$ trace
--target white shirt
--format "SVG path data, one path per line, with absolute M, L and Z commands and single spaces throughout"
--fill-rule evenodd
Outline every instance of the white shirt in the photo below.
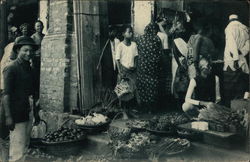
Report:
M 113 62 L 114 70 L 116 70 L 116 59 L 115 61 L 116 55 L 115 57 L 116 53 L 116 49 L 119 43 L 120 43 L 119 39 L 115 38 L 114 41 L 110 41 L 112 56 Z
M 195 105 L 199 105 L 199 103 L 200 101 L 193 99 L 192 98 L 193 93 L 196 86 L 196 82 L 195 79 L 191 79 L 189 85 L 185 99 L 185 102 Z M 218 76 L 215 76 L 215 83 L 216 81 L 215 86 L 216 102 L 217 104 L 221 99 L 219 85 L 219 80 Z
M 131 42 L 131 45 L 129 46 L 125 45 L 122 41 L 117 47 L 116 54 L 116 60 L 120 60 L 120 63 L 125 67 L 129 69 L 135 67 L 134 59 L 138 54 L 137 46 L 135 42 Z
M 224 54 L 224 62 L 225 62 L 224 66 L 224 70 L 226 70 L 229 66 L 232 70 L 236 71 L 235 70 L 233 62 L 237 60 L 239 60 L 239 65 L 245 73 L 249 73 L 249 67 L 247 66 L 246 59 L 243 57 L 250 51 L 249 42 L 249 31 L 247 27 L 238 21 L 233 21 L 229 23 L 225 30 L 226 40 L 226 42 Z M 242 54 L 243 55 L 239 55 L 238 49 Z
M 157 35 L 160 39 L 162 44 L 163 49 L 169 49 L 168 41 L 168 37 L 167 34 L 166 34 L 162 32 L 158 32 Z

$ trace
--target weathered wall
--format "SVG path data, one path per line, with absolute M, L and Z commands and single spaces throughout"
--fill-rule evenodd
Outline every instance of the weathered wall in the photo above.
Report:
M 73 30 L 73 16 L 72 9 L 73 5 L 72 0 L 50 0 L 49 21 L 49 26 L 48 33 L 45 37 L 42 42 L 41 74 L 40 93 L 40 102 L 42 109 L 46 111 L 59 112 L 66 112 L 70 111 L 70 108 L 76 108 L 76 89 L 76 68 L 75 57 L 76 53 L 75 48 L 75 42 Z
M 48 12 L 49 11 L 48 8 L 49 3 L 48 0 L 40 0 L 39 3 L 39 19 L 43 22 L 44 26 L 43 33 L 46 34 L 47 34 L 48 22 L 48 15 L 49 17 Z
M 136 36 L 138 35 L 142 35 L 144 33 L 144 29 L 151 21 L 153 17 L 154 7 L 154 1 L 146 1 L 148 0 L 143 1 L 139 1 L 135 0 L 133 3 L 132 10 L 131 9 L 132 13 L 131 15 L 132 17 L 132 22 L 134 30 Z

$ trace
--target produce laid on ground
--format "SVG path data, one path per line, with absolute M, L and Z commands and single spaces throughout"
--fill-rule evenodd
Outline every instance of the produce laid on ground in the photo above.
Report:
M 164 138 L 160 140 L 151 145 L 150 146 L 147 150 L 148 154 L 150 154 L 150 156 L 154 156 L 158 157 L 164 154 L 167 155 L 171 155 L 183 152 L 189 148 L 190 147 L 190 143 L 187 139 L 175 138 Z
M 115 156 L 119 156 L 123 158 L 129 158 L 148 157 L 152 156 L 157 157 L 161 156 L 162 154 L 169 155 L 176 154 L 184 151 L 191 146 L 189 141 L 185 139 L 175 138 L 161 138 L 157 136 L 151 134 L 147 132 L 141 132 L 139 133 L 131 133 L 130 138 L 126 140 L 122 140 L 112 141 L 110 145 L 113 150 Z
M 88 126 L 90 127 L 95 126 L 99 126 L 105 124 L 109 121 L 109 118 L 108 117 L 101 114 L 93 113 L 93 115 L 89 115 L 85 117 L 79 118 L 81 119 L 76 119 L 75 122 L 77 125 L 84 126 Z
M 132 133 L 128 139 L 112 141 L 110 144 L 115 156 L 119 156 L 123 158 L 132 158 L 146 156 L 145 147 L 150 144 L 150 134 L 148 133 L 142 132 L 144 133 Z
M 245 111 L 239 112 L 232 111 L 228 108 L 216 104 L 216 105 L 213 106 L 209 108 L 203 109 L 200 110 L 200 113 L 198 117 L 199 120 L 208 121 L 210 130 L 221 131 L 223 132 L 228 131 L 235 132 L 245 127 L 245 123 L 247 123 L 247 116 Z
M 51 133 L 46 134 L 44 138 L 43 140 L 42 138 L 42 142 L 47 144 L 64 143 L 70 142 L 77 141 L 84 139 L 86 137 L 86 133 L 81 129 L 64 128 L 61 128 L 56 131 Z
M 149 120 L 149 124 L 147 129 L 153 131 L 171 132 L 174 132 L 175 130 L 175 126 L 181 124 L 187 123 L 189 120 L 185 115 L 180 113 L 174 112 L 166 114 L 160 116 L 156 116 Z
M 134 119 L 136 120 L 131 120 L 127 122 L 126 123 L 127 126 L 131 128 L 140 129 L 146 129 L 149 125 L 149 121 L 145 120 L 144 120 Z

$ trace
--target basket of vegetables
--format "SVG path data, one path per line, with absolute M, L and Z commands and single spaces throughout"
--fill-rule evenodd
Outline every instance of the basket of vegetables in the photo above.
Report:
M 148 127 L 145 129 L 148 131 L 155 134 L 160 135 L 172 135 L 176 133 L 176 126 L 180 124 L 186 123 L 190 120 L 183 114 L 175 112 L 171 112 L 163 115 L 153 117 L 149 122 Z
M 83 145 L 86 141 L 87 134 L 86 133 L 83 129 L 77 128 L 68 128 L 61 126 L 59 129 L 53 132 L 48 132 L 42 140 L 41 140 L 44 146 L 45 147 L 41 147 L 42 151 L 46 152 L 47 153 L 52 154 L 56 156 L 65 156 L 74 155 L 78 154 L 84 145 Z
M 222 132 L 228 132 L 237 133 L 241 132 L 244 128 L 247 120 L 245 116 L 246 113 L 244 111 L 240 112 L 233 111 L 230 109 L 226 107 L 216 104 L 213 105 L 213 106 L 209 108 L 201 109 L 199 114 L 198 119 L 201 120 L 209 122 L 209 129 L 212 130 Z
M 118 120 L 118 122 L 114 123 L 114 122 L 119 116 L 120 115 L 124 115 L 124 113 L 120 112 L 122 113 L 117 114 L 113 119 L 111 122 L 110 126 L 108 130 L 108 134 L 110 138 L 111 141 L 116 141 L 120 140 L 123 141 L 128 140 L 132 132 L 132 129 L 127 126 L 128 125 L 124 124 L 125 123 L 121 121 L 123 120 Z
M 136 158 L 140 158 L 147 157 L 147 153 L 145 151 L 145 147 L 147 147 L 150 143 L 150 138 L 149 133 L 148 133 L 142 132 L 144 133 L 132 133 L 127 140 L 122 140 L 114 141 L 110 144 L 114 154 L 114 156 L 121 158 L 129 158 L 127 159 Z
M 75 120 L 75 124 L 80 128 L 87 131 L 89 133 L 96 133 L 98 132 L 107 130 L 110 123 L 111 122 L 109 118 L 108 117 L 101 114 L 95 113 L 91 114 L 90 114 L 85 117 L 80 118 Z

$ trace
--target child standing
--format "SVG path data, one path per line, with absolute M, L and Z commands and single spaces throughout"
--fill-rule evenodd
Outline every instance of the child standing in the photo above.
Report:
M 124 39 L 117 47 L 116 55 L 115 59 L 116 58 L 118 70 L 118 83 L 122 81 L 123 80 L 128 80 L 129 82 L 129 84 L 133 90 L 135 90 L 136 72 L 136 59 L 138 55 L 137 47 L 136 43 L 132 41 L 133 35 L 133 31 L 132 27 L 128 26 L 125 26 L 122 31 L 122 32 Z M 127 102 L 126 102 L 124 106 L 127 108 L 132 106 L 133 102 L 131 101 Z

